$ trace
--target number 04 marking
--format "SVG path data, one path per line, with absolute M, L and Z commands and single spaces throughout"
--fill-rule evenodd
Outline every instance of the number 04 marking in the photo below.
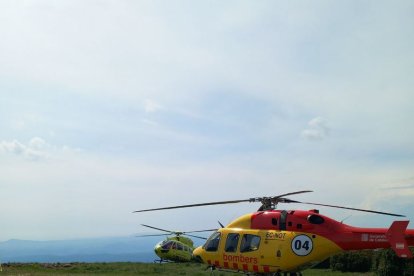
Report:
M 311 252 L 313 248 L 313 243 L 311 238 L 306 235 L 298 235 L 292 240 L 291 247 L 294 253 L 299 256 L 306 256 L 311 253 Z

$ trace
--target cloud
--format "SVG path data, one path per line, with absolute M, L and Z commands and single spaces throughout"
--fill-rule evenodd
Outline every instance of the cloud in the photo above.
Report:
M 152 113 L 157 111 L 163 108 L 162 107 L 159 103 L 158 103 L 150 99 L 146 99 L 144 102 L 144 109 L 146 113 Z
M 37 137 L 32 138 L 29 142 L 29 147 L 35 149 L 39 150 L 43 149 L 47 145 L 45 141 L 46 140 L 42 140 L 44 139 Z
M 385 190 L 397 190 L 408 189 L 412 189 L 414 188 L 414 184 L 410 184 L 412 185 L 398 186 L 386 188 L 383 189 Z
M 141 122 L 145 124 L 145 125 L 152 126 L 156 126 L 159 124 L 156 122 L 151 120 L 145 119 L 141 119 Z
M 383 190 L 396 190 L 413 189 L 414 187 L 414 177 L 408 177 L 410 178 L 401 179 L 394 181 L 389 184 L 393 185 L 388 187 L 383 188 Z
M 47 157 L 47 153 L 45 150 L 46 142 L 41 138 L 37 137 L 33 137 L 26 146 L 22 143 L 17 140 L 9 141 L 0 141 L 0 153 L 11 154 L 16 156 L 20 156 L 30 160 L 36 160 L 43 159 Z
M 324 118 L 320 117 L 315 117 L 317 118 L 314 118 L 308 122 L 308 127 L 304 130 L 302 131 L 301 136 L 306 139 L 309 140 L 315 141 L 316 140 L 322 140 L 326 138 L 329 135 L 330 129 L 328 126 L 327 122 Z
M 0 144 L 0 152 L 2 152 L 11 153 L 16 155 L 20 155 L 24 153 L 26 149 L 26 146 L 25 146 L 16 140 L 14 140 L 10 142 L 6 141 L 1 141 Z
M 41 160 L 49 158 L 52 154 L 56 152 L 61 151 L 67 152 L 69 148 L 65 146 L 61 148 L 48 144 L 45 140 L 39 137 L 34 137 L 26 144 L 22 143 L 16 139 L 11 141 L 5 141 L 7 140 L 0 141 L 0 154 L 7 154 L 16 156 L 21 157 L 25 159 L 34 161 Z

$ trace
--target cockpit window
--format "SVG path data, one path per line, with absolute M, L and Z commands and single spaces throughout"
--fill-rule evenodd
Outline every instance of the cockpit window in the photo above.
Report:
M 228 252 L 236 252 L 239 239 L 239 234 L 235 233 L 229 233 L 227 236 L 225 247 L 225 251 Z
M 242 240 L 240 250 L 240 252 L 249 252 L 258 250 L 258 249 L 260 245 L 260 237 L 255 235 L 248 234 L 244 234 Z
M 219 245 L 221 234 L 218 232 L 214 232 L 216 233 L 212 234 L 205 244 L 204 247 L 205 250 L 208 251 L 217 251 Z
M 320 216 L 316 215 L 309 215 L 307 219 L 311 224 L 320 224 L 324 223 L 324 218 Z
M 171 249 L 171 247 L 173 243 L 172 241 L 168 241 L 164 243 L 161 247 L 163 249 L 168 250 L 166 249 Z

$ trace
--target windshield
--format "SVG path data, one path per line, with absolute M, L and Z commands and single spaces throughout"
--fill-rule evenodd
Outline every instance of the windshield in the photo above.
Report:
M 212 234 L 209 239 L 208 239 L 203 247 L 206 251 L 217 251 L 219 245 L 221 234 L 218 232 L 216 232 Z
M 171 249 L 171 247 L 173 243 L 172 241 L 167 241 L 163 243 L 161 247 L 163 249 Z

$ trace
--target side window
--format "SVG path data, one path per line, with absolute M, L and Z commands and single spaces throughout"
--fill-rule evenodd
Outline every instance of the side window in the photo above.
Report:
M 226 240 L 225 249 L 226 252 L 236 252 L 239 239 L 239 234 L 233 233 L 229 233 Z
M 248 234 L 244 234 L 242 240 L 240 250 L 240 252 L 249 252 L 258 250 L 258 249 L 260 245 L 260 237 L 255 235 Z
M 221 234 L 218 232 L 214 232 L 216 233 L 212 234 L 205 244 L 204 247 L 205 250 L 208 251 L 217 251 L 219 245 Z
M 177 244 L 177 249 L 182 251 L 183 249 L 183 248 L 182 244 L 178 243 Z

